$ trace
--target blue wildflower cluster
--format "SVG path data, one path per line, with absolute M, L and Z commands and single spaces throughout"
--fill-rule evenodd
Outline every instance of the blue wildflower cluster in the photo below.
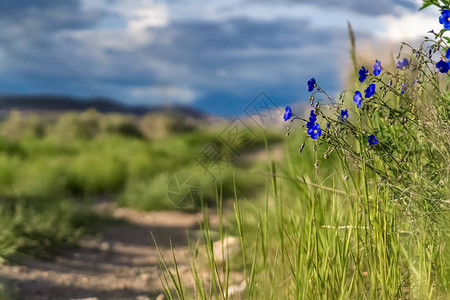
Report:
M 450 10 L 446 9 L 445 9 L 441 12 L 441 16 L 439 18 L 439 23 L 443 25 L 444 29 L 450 29 Z M 442 59 L 440 61 L 436 63 L 436 67 L 439 72 L 442 73 L 448 73 L 450 69 L 449 61 L 444 61 L 446 60 Z M 446 52 L 445 58 L 448 60 L 449 58 L 450 60 L 450 48 L 448 48 Z M 437 36 L 442 36 L 442 32 L 441 34 L 437 34 L 432 31 L 430 32 L 434 34 Z M 446 38 L 447 42 L 449 43 L 450 39 Z
M 309 118 L 306 120 L 293 115 L 291 108 L 287 106 L 284 115 L 284 121 L 299 119 L 305 122 L 308 136 L 314 140 L 319 139 L 327 144 L 339 143 L 349 133 L 367 145 L 375 151 L 387 146 L 383 143 L 379 143 L 378 134 L 382 137 L 381 141 L 388 139 L 389 134 L 384 134 L 395 122 L 399 122 L 403 125 L 407 123 L 411 112 L 411 104 L 405 113 L 401 112 L 406 106 L 401 106 L 394 109 L 395 105 L 388 105 L 389 99 L 393 97 L 403 97 L 407 99 L 425 90 L 424 81 L 427 71 L 432 70 L 431 64 L 435 65 L 437 72 L 446 73 L 450 72 L 450 46 L 444 45 L 445 52 L 437 63 L 432 61 L 433 54 L 443 48 L 437 43 L 435 48 L 430 47 L 425 50 L 413 50 L 413 55 L 404 58 L 399 55 L 395 64 L 395 68 L 389 67 L 383 68 L 381 60 L 375 59 L 373 66 L 373 71 L 363 66 L 358 69 L 357 76 L 360 87 L 352 91 L 351 96 L 353 100 L 352 104 L 344 105 L 347 91 L 340 95 L 341 104 L 328 95 L 319 87 L 315 78 L 311 77 L 306 84 L 306 90 L 312 94 L 309 98 L 314 109 L 310 111 Z M 445 30 L 450 28 L 450 10 L 444 9 L 439 19 Z M 322 106 L 327 105 L 336 113 L 330 115 L 320 110 Z M 437 38 L 442 36 L 442 31 L 438 33 L 430 31 Z M 378 121 L 381 117 L 385 125 L 380 126 Z M 420 70 L 418 66 L 427 66 L 427 69 Z M 324 130 L 320 125 L 323 119 L 325 123 Z M 325 99 L 319 99 L 322 94 Z M 378 119 L 374 123 L 372 119 Z
M 315 140 L 319 138 L 322 134 L 322 129 L 317 121 L 317 115 L 315 110 L 311 110 L 310 113 L 309 118 L 306 122 L 307 133 L 310 137 L 310 138 Z M 312 77 L 307 82 L 307 91 L 316 93 L 320 92 L 326 95 L 322 89 L 318 88 L 316 79 Z M 294 115 L 291 108 L 288 105 L 285 109 L 283 118 L 286 121 L 290 120 L 291 123 L 295 119 L 301 119 Z M 342 122 L 346 122 L 349 118 L 349 109 L 341 109 L 340 114 L 337 118 Z M 365 92 L 365 98 L 371 98 L 375 93 L 375 84 L 370 84 Z M 359 109 L 363 99 L 360 91 L 356 91 L 353 99 Z M 363 66 L 359 72 L 359 81 L 364 82 L 367 77 L 369 73 Z M 381 61 L 376 60 L 374 67 L 374 75 L 377 76 L 381 73 Z M 330 122 L 327 122 L 326 126 L 329 130 L 331 126 Z M 374 145 L 377 143 L 376 137 Z M 327 95 L 327 98 L 332 98 Z M 309 98 L 314 100 L 314 97 Z M 319 107 L 318 105 L 315 107 Z
M 348 193 L 348 187 L 353 186 L 355 193 L 355 219 L 349 218 L 365 230 L 365 239 L 375 238 L 364 251 L 369 253 L 372 246 L 376 249 L 379 237 L 388 236 L 390 230 L 392 239 L 405 227 L 410 233 L 404 241 L 413 241 L 416 235 L 422 235 L 417 240 L 423 249 L 430 249 L 430 245 L 441 245 L 444 249 L 447 241 L 433 244 L 438 235 L 431 224 L 448 224 L 448 216 L 441 221 L 435 216 L 448 215 L 448 201 L 450 193 L 448 182 L 450 171 L 450 95 L 448 88 L 450 81 L 450 38 L 443 35 L 450 32 L 450 9 L 445 9 L 450 2 L 442 0 L 426 0 L 424 7 L 437 3 L 442 12 L 439 21 L 444 28 L 436 32 L 430 31 L 435 40 L 426 37 L 418 49 L 403 42 L 394 63 L 387 63 L 379 57 L 372 63 L 358 64 L 352 48 L 354 87 L 345 90 L 335 98 L 330 97 L 321 87 L 321 81 L 311 77 L 306 84 L 312 109 L 308 109 L 310 117 L 298 118 L 303 128 L 307 129 L 303 139 L 310 142 L 315 152 L 315 171 L 320 165 L 320 160 L 332 158 L 331 164 L 324 164 L 324 168 L 333 167 L 333 173 L 322 181 L 319 172 L 316 177 L 321 184 L 332 177 L 333 190 L 336 185 L 334 175 L 342 175 Z M 389 297 L 382 296 L 379 288 L 373 292 L 374 297 L 388 298 L 408 298 L 412 289 L 403 295 L 396 294 L 405 288 L 404 279 L 399 279 L 398 286 Z M 374 252 L 373 270 L 370 281 L 378 279 L 379 249 Z M 418 254 L 413 250 L 406 262 L 405 270 Z M 292 121 L 292 110 L 287 106 L 284 119 Z M 389 244 L 381 243 L 380 247 L 387 253 L 393 249 Z M 426 270 L 433 270 L 444 261 L 440 259 Z M 349 220 L 337 219 L 336 226 Z M 305 145 L 304 141 L 298 149 L 301 153 Z M 433 289 L 438 286 L 436 279 L 432 284 Z M 442 295 L 448 295 L 448 284 Z M 386 260 L 386 264 L 390 266 L 394 260 Z M 303 181 L 308 185 L 306 176 L 302 176 Z M 416 276 L 410 273 L 407 280 Z M 417 298 L 426 298 L 420 293 Z M 314 201 L 310 207 L 315 207 Z M 365 216 L 364 223 L 360 221 Z

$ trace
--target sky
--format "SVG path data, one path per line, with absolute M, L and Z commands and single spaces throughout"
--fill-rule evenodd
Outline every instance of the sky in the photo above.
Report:
M 397 43 L 422 37 L 431 29 L 439 30 L 438 11 L 431 9 L 418 12 L 420 1 L 408 0 L 280 0 L 276 1 L 262 0 L 164 0 L 0 0 L 0 94 L 53 94 L 74 96 L 83 98 L 107 97 L 128 105 L 164 105 L 179 104 L 192 106 L 205 112 L 227 117 L 242 114 L 244 109 L 260 92 L 264 92 L 279 106 L 305 101 L 308 97 L 305 82 L 314 75 L 321 87 L 333 94 L 343 87 L 341 74 L 348 56 L 349 43 L 347 29 L 347 21 L 351 22 L 358 41 Z

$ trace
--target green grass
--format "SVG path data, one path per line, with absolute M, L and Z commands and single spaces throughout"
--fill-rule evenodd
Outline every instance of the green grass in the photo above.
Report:
M 220 221 L 218 228 L 210 228 L 206 212 L 201 242 L 191 242 L 190 278 L 181 278 L 175 257 L 161 257 L 162 281 L 167 299 L 450 299 L 450 135 L 450 100 L 448 75 L 437 72 L 427 49 L 412 50 L 410 62 L 415 65 L 412 71 L 401 72 L 385 65 L 380 77 L 370 75 L 365 84 L 355 83 L 355 89 L 364 90 L 369 82 L 377 84 L 377 95 L 364 101 L 362 108 L 357 110 L 352 98 L 354 92 L 345 91 L 337 102 L 327 103 L 327 96 L 317 87 L 312 105 L 319 104 L 315 109 L 322 131 L 322 137 L 316 141 L 309 139 L 300 156 L 297 151 L 306 137 L 304 127 L 295 127 L 286 141 L 283 161 L 273 161 L 268 153 L 266 164 L 260 171 L 265 174 L 263 195 L 243 197 L 236 191 L 233 211 L 224 211 L 222 187 L 217 188 L 217 209 Z M 239 237 L 240 253 L 229 253 L 226 243 L 228 236 Z M 424 83 L 408 89 L 404 95 L 399 92 L 403 82 L 411 83 L 414 78 L 418 78 Z M 350 118 L 344 122 L 338 117 L 341 109 L 350 109 Z M 367 137 L 375 133 L 380 143 L 368 146 Z M 244 283 L 235 282 L 233 272 L 240 272 L 244 278 Z M 230 285 L 246 286 L 241 292 L 233 294 Z M 213 246 L 218 243 L 222 245 L 222 251 L 217 252 Z M 439 51 L 438 47 L 431 46 L 430 51 Z M 352 50 L 356 70 L 356 56 Z M 242 179 L 236 178 L 235 187 Z M 330 123 L 330 129 L 326 129 L 325 123 Z M 205 213 L 208 204 L 204 201 Z
M 68 200 L 60 199 L 57 201 L 44 201 L 38 198 L 11 198 L 9 199 L 2 199 L 2 206 L 0 212 L 0 222 L 2 230 L 0 237 L 0 258 L 4 259 L 8 258 L 12 255 L 22 254 L 46 257 L 50 254 L 54 253 L 64 245 L 74 243 L 80 236 L 83 231 L 74 222 L 75 213 L 81 213 L 80 209 L 74 212 L 74 206 L 72 202 Z
M 228 214 L 223 222 L 229 225 L 212 229 L 220 232 L 220 237 L 211 238 L 212 231 L 207 225 L 207 217 L 203 231 L 203 244 L 192 243 L 191 271 L 195 282 L 195 293 L 184 285 L 186 278 L 178 278 L 176 272 L 162 281 L 169 299 L 208 299 L 212 298 L 239 299 L 444 299 L 450 296 L 450 259 L 448 235 L 450 231 L 450 213 L 447 206 L 427 212 L 426 207 L 410 207 L 409 213 L 395 200 L 391 190 L 378 184 L 377 176 L 372 173 L 353 170 L 349 179 L 345 161 L 341 163 L 337 153 L 332 154 L 329 159 L 321 162 L 318 169 L 314 168 L 317 152 L 307 145 L 302 156 L 297 155 L 298 144 L 290 139 L 286 144 L 285 161 L 271 164 L 272 169 L 266 177 L 267 195 L 256 201 L 236 196 L 234 215 Z M 228 258 L 227 253 L 215 253 L 211 244 L 215 241 L 224 241 L 228 235 L 240 237 L 241 253 Z M 242 295 L 226 294 L 230 284 L 233 280 L 229 273 L 237 270 L 244 274 L 247 288 Z M 211 272 L 207 280 L 203 279 L 200 270 L 205 268 Z M 198 253 L 207 253 L 207 263 L 198 260 Z M 225 265 L 214 260 L 218 255 L 227 258 Z M 166 265 L 173 263 L 171 258 L 162 258 Z M 419 201 L 410 197 L 408 201 Z M 410 214 L 414 211 L 414 219 Z M 163 263 L 162 268 L 167 271 Z

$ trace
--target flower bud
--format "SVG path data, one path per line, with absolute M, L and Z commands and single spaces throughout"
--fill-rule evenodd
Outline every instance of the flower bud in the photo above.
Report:
M 305 145 L 306 144 L 302 143 L 300 148 L 299 149 L 299 154 L 302 154 L 303 149 Z

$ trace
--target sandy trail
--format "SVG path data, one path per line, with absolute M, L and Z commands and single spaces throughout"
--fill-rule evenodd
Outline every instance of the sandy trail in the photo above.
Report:
M 19 290 L 20 299 L 81 299 L 85 298 L 102 299 L 154 299 L 159 295 L 163 293 L 158 273 L 159 267 L 157 250 L 151 238 L 152 232 L 164 256 L 172 257 L 169 242 L 171 238 L 181 271 L 189 273 L 185 253 L 187 246 L 186 229 L 197 229 L 202 217 L 201 213 L 191 214 L 173 211 L 167 212 L 141 212 L 126 208 L 115 208 L 112 202 L 105 202 L 97 205 L 95 209 L 100 214 L 110 213 L 114 218 L 127 220 L 121 225 L 109 227 L 98 237 L 86 237 L 80 241 L 79 248 L 66 250 L 61 253 L 52 261 L 29 260 L 20 265 L 10 266 L 0 266 L 0 279 L 6 280 L 13 283 Z

